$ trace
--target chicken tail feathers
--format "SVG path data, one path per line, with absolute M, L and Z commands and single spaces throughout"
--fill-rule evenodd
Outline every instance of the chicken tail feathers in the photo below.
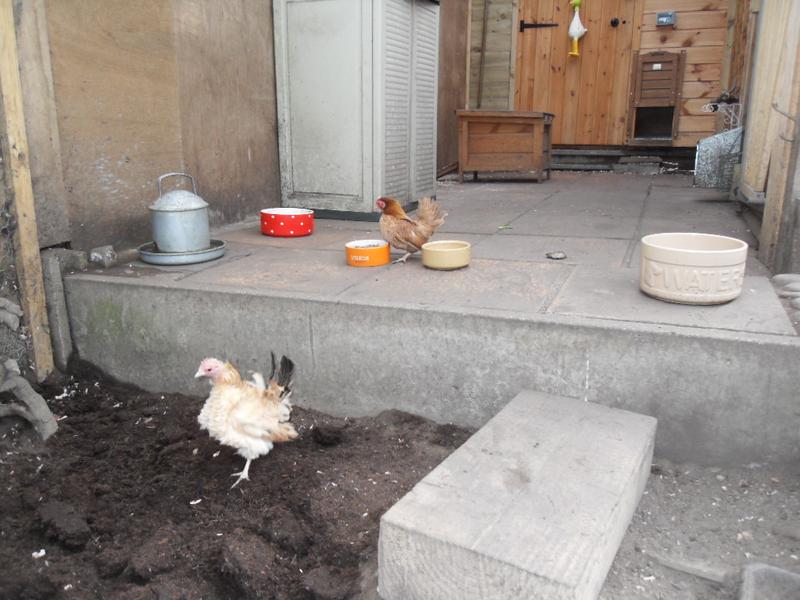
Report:
M 274 352 L 271 352 L 271 369 L 268 390 L 276 395 L 278 399 L 286 399 L 291 393 L 290 387 L 293 379 L 295 366 L 292 360 L 287 357 L 282 355 L 279 364 L 276 360 Z
M 420 199 L 417 211 L 417 221 L 431 228 L 433 231 L 444 223 L 447 213 L 442 212 L 438 204 L 429 197 L 425 197 Z
M 289 391 L 289 387 L 293 379 L 295 366 L 293 362 L 287 356 L 281 356 L 280 365 L 274 377 L 277 384 L 284 389 L 285 393 Z
M 298 434 L 294 427 L 291 423 L 285 422 L 287 423 L 281 423 L 279 427 L 270 436 L 271 441 L 276 442 L 285 442 L 293 440 L 297 438 Z

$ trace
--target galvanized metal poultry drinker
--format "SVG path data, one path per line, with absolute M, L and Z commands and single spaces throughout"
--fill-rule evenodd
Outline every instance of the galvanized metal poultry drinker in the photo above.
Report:
M 138 248 L 142 261 L 153 264 L 170 265 L 190 264 L 208 261 L 221 257 L 225 251 L 225 241 L 210 239 L 208 216 L 208 205 L 197 193 L 194 177 L 185 173 L 167 173 L 157 178 L 158 199 L 149 207 L 152 217 L 153 241 L 142 245 Z M 186 177 L 192 182 L 192 192 L 182 189 L 175 189 L 164 194 L 162 190 L 162 182 L 169 177 Z

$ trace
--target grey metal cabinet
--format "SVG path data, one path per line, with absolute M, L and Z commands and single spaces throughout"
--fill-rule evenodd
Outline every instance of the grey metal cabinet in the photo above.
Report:
M 282 205 L 360 213 L 374 212 L 374 199 L 382 195 L 394 196 L 404 203 L 435 193 L 437 72 L 438 52 L 438 3 L 427 0 L 277 0 L 273 1 Z

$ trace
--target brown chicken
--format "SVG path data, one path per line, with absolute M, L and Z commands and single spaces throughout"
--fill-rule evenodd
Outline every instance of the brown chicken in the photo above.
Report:
M 405 262 L 411 254 L 420 250 L 423 244 L 427 242 L 437 229 L 444 223 L 444 219 L 447 215 L 441 212 L 438 206 L 430 197 L 421 198 L 417 211 L 416 220 L 410 218 L 396 199 L 381 197 L 375 203 L 382 212 L 380 220 L 380 228 L 383 238 L 394 248 L 405 251 L 405 255 L 393 262 Z
M 201 428 L 208 430 L 211 436 L 223 444 L 235 448 L 240 456 L 247 459 L 243 471 L 232 474 L 239 477 L 232 487 L 249 478 L 249 467 L 252 460 L 269 453 L 274 443 L 294 440 L 298 435 L 293 425 L 289 421 L 291 410 L 289 399 L 294 366 L 291 360 L 283 356 L 277 369 L 274 354 L 272 360 L 272 373 L 266 386 L 260 374 L 254 375 L 253 382 L 245 382 L 232 364 L 213 358 L 203 359 L 194 378 L 210 378 L 212 388 L 198 418 Z

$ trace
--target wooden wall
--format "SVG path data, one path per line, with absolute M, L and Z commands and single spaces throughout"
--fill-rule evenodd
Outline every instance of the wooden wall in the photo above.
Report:
M 527 30 L 518 34 L 517 51 L 517 79 L 515 87 L 515 105 L 521 110 L 546 111 L 556 115 L 552 129 L 553 143 L 567 145 L 622 145 L 625 141 L 625 129 L 629 104 L 628 89 L 630 79 L 632 52 L 638 48 L 639 32 L 637 17 L 641 16 L 642 0 L 598 0 L 587 2 L 581 10 L 581 21 L 590 32 L 580 40 L 580 57 L 569 57 L 571 41 L 567 34 L 574 12 L 564 0 L 522 0 L 518 17 L 529 23 L 554 23 L 556 27 Z M 609 25 L 613 17 L 620 20 L 616 28 Z
M 469 59 L 469 108 L 506 109 L 513 108 L 513 97 L 516 31 L 514 27 L 518 0 L 471 0 L 470 54 Z
M 440 5 L 440 26 L 437 123 L 437 173 L 453 167 L 458 162 L 458 125 L 455 110 L 466 107 L 468 35 L 469 19 L 469 0 L 443 0 Z
M 755 5 L 749 0 L 729 0 L 729 56 L 727 77 L 724 81 L 727 89 L 744 104 L 747 98 L 751 59 L 756 30 L 757 17 L 758 11 L 753 9 Z
M 677 52 L 685 49 L 687 56 L 682 91 L 681 111 L 678 127 L 678 137 L 674 142 L 674 146 L 695 146 L 698 140 L 716 133 L 716 118 L 714 114 L 702 112 L 702 106 L 718 97 L 722 90 L 722 70 L 728 32 L 728 0 L 644 0 L 644 12 L 641 25 L 640 53 L 661 50 Z M 656 13 L 671 10 L 677 11 L 677 28 L 657 28 L 655 24 Z
M 74 247 L 81 248 L 105 243 L 124 244 L 142 243 L 149 239 L 149 218 L 147 207 L 154 199 L 156 178 L 160 173 L 183 168 L 171 5 L 161 0 L 144 0 L 134 3 L 124 0 L 49 0 L 47 8 L 52 62 L 65 184 L 67 191 Z
M 24 115 L 29 147 L 33 150 L 30 157 L 30 164 L 40 247 L 48 247 L 68 242 L 71 238 L 68 214 L 66 189 L 64 185 L 58 126 L 47 26 L 46 0 L 13 0 L 14 12 L 18 45 L 21 81 L 23 89 Z
M 149 207 L 156 197 L 155 180 L 159 174 L 187 169 L 198 178 L 199 192 L 210 205 L 215 222 L 234 221 L 280 203 L 272 44 L 271 3 L 258 0 L 140 0 L 47 0 L 47 19 L 64 178 L 74 248 L 85 248 L 107 243 L 126 248 L 151 239 Z
M 563 60 L 559 36 L 566 38 L 565 28 L 571 15 L 567 0 L 519 0 L 520 11 L 525 19 L 560 23 L 559 28 L 531 30 L 537 33 L 515 34 L 515 6 L 508 0 L 491 0 L 488 21 L 485 63 L 484 108 L 508 108 L 505 85 L 521 68 L 507 58 L 514 45 L 531 60 L 546 61 L 550 70 L 563 72 L 563 82 L 545 87 L 570 90 L 559 103 L 550 102 L 554 92 L 546 90 L 549 104 L 536 97 L 536 90 L 526 96 L 524 90 L 519 94 L 524 104 L 533 102 L 535 106 L 519 106 L 525 110 L 550 110 L 558 115 L 554 125 L 554 142 L 605 145 L 624 144 L 624 124 L 619 124 L 620 113 L 626 113 L 627 106 L 616 103 L 615 98 L 627 98 L 630 73 L 624 54 L 636 49 L 642 53 L 659 50 L 688 52 L 683 81 L 678 136 L 673 145 L 693 147 L 698 140 L 716 132 L 716 115 L 701 112 L 703 105 L 716 99 L 722 93 L 726 48 L 729 37 L 728 0 L 594 0 L 582 6 L 581 17 L 589 32 L 581 41 L 580 69 Z M 477 107 L 477 89 L 484 0 L 472 0 L 472 17 L 470 65 L 470 107 Z M 617 35 L 621 56 L 605 42 L 615 37 L 596 35 L 606 29 L 612 15 L 626 22 L 617 31 L 627 26 L 635 27 L 631 43 Z M 677 11 L 677 28 L 656 28 L 656 12 Z M 593 107 L 589 110 L 581 109 L 582 94 L 591 94 L 591 102 L 597 102 L 600 94 L 612 99 L 604 109 Z M 581 133 L 586 129 L 581 122 L 583 113 L 590 115 L 592 135 Z M 538 36 L 534 48 L 522 48 L 531 35 Z M 599 58 L 614 52 L 615 59 L 607 64 Z M 525 76 L 530 79 L 535 68 L 531 66 Z M 531 82 L 517 82 L 517 90 Z M 559 48 L 554 54 L 551 46 Z
M 177 79 L 183 158 L 186 169 L 198 178 L 198 192 L 209 203 L 212 224 L 234 222 L 258 215 L 260 209 L 280 204 L 280 190 L 271 3 L 258 0 L 173 0 L 175 39 L 177 50 Z
M 759 239 L 759 258 L 772 269 L 783 270 L 787 263 L 786 256 L 798 229 L 796 219 L 798 201 L 794 184 L 800 146 L 800 52 L 800 1 L 761 2 L 761 12 L 752 72 L 752 85 L 747 110 L 740 190 L 747 199 L 765 202 L 761 233 Z

